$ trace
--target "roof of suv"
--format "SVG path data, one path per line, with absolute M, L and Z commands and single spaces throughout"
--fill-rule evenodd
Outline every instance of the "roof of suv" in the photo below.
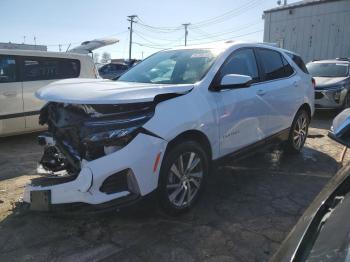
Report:
M 222 41 L 203 44 L 199 44 L 186 46 L 172 48 L 167 50 L 174 50 L 195 49 L 220 49 L 225 50 L 233 46 L 241 44 L 249 44 L 254 45 L 258 47 L 264 47 L 278 50 L 295 54 L 294 52 L 287 50 L 279 48 L 276 43 L 258 42 L 250 42 L 234 40 L 230 40 L 226 41 Z
M 320 60 L 316 60 L 310 62 L 312 63 L 329 63 L 346 64 L 350 64 L 350 58 L 337 58 L 335 59 Z

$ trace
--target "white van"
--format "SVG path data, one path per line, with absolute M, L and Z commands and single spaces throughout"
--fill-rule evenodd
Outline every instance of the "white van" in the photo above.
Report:
M 42 87 L 58 79 L 75 78 L 97 78 L 93 61 L 90 56 L 70 53 L 60 53 L 40 51 L 18 50 L 0 50 L 0 136 L 4 136 L 44 129 L 38 123 L 38 117 L 40 108 L 45 104 L 34 96 L 35 92 Z
M 61 79 L 74 78 L 97 78 L 98 74 L 93 61 L 92 57 L 87 55 L 95 49 L 118 42 L 118 40 L 113 38 L 108 38 L 104 39 L 96 39 L 84 42 L 80 45 L 67 52 L 55 52 L 24 50 L 6 49 L 0 49 L 0 137 L 34 131 L 46 128 L 39 125 L 38 121 L 39 111 L 45 102 L 40 100 L 35 97 L 35 92 L 39 89 L 54 81 Z

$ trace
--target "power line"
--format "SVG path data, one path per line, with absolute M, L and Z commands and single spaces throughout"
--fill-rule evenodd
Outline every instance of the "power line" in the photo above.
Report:
M 168 41 L 167 43 L 157 43 L 153 41 L 146 38 L 143 34 L 138 31 L 134 30 L 134 33 L 139 37 L 148 43 L 154 46 L 169 46 L 167 45 L 174 43 L 172 42 L 177 42 L 183 39 L 183 36 L 175 40 Z
M 253 0 L 235 9 L 233 9 L 218 16 L 211 18 L 195 23 L 193 23 L 192 27 L 195 28 L 211 26 L 215 24 L 224 22 L 230 19 L 235 18 L 240 15 L 263 3 L 263 1 L 255 0 Z
M 196 32 L 198 32 L 204 37 L 191 39 L 191 41 L 203 40 L 209 38 L 216 38 L 224 35 L 241 31 L 249 28 L 253 26 L 258 25 L 262 23 L 262 21 L 258 21 L 260 22 L 256 22 L 246 25 L 242 26 L 238 28 L 227 31 L 210 34 L 198 28 L 191 28 Z

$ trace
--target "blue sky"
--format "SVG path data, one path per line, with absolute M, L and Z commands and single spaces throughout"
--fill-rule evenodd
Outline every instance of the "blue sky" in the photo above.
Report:
M 48 49 L 52 51 L 58 51 L 58 45 L 62 44 L 62 50 L 66 50 L 70 42 L 74 46 L 83 41 L 103 37 L 116 37 L 121 41 L 117 44 L 99 49 L 98 53 L 105 51 L 110 52 L 113 58 L 127 58 L 129 36 L 128 29 L 129 23 L 126 18 L 129 15 L 135 14 L 139 16 L 141 22 L 134 25 L 135 32 L 134 34 L 133 57 L 139 58 L 147 56 L 162 48 L 184 44 L 184 29 L 178 27 L 187 22 L 193 24 L 189 28 L 188 43 L 192 44 L 237 38 L 247 40 L 262 41 L 263 35 L 263 23 L 262 16 L 263 10 L 276 7 L 277 0 L 242 0 L 238 1 L 232 0 L 177 0 L 173 1 L 157 0 L 131 0 L 125 1 L 101 0 L 97 1 L 87 0 L 0 0 L 1 18 L 2 22 L 0 38 L 0 42 L 10 42 L 23 43 L 23 36 L 26 36 L 26 43 L 33 44 L 35 35 L 38 43 L 48 45 Z

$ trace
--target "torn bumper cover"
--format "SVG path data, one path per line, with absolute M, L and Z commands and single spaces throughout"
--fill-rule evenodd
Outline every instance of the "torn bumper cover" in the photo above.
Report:
M 46 175 L 32 180 L 31 184 L 26 186 L 23 200 L 31 204 L 32 209 L 47 210 L 52 204 L 83 203 L 96 205 L 123 198 L 128 199 L 129 196 L 137 196 L 141 197 L 155 190 L 158 184 L 158 177 L 159 167 L 155 168 L 154 164 L 158 155 L 163 155 L 167 142 L 163 139 L 141 127 L 153 116 L 154 108 L 153 103 L 146 103 L 123 105 L 76 105 L 57 103 L 48 103 L 41 112 L 40 119 L 41 124 L 48 124 L 49 133 L 39 136 L 39 143 L 44 146 L 44 153 L 37 171 Z

